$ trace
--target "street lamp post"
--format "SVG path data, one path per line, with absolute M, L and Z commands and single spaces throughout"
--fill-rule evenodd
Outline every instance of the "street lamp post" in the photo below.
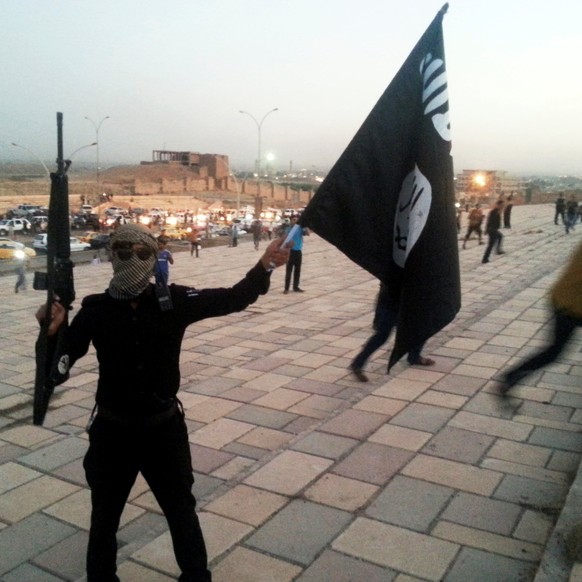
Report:
M 231 169 L 230 164 L 230 160 L 227 162 L 224 157 L 220 160 L 226 165 L 228 177 L 227 178 L 227 184 L 226 189 L 229 190 L 230 188 L 228 181 L 229 178 L 232 177 L 235 183 L 236 187 L 236 191 L 237 197 L 236 202 L 237 218 L 239 217 L 241 196 L 241 190 L 240 185 L 234 173 Z
M 267 116 L 276 111 L 278 111 L 278 108 L 274 108 L 265 114 L 259 122 L 251 113 L 242 110 L 238 111 L 243 114 L 247 115 L 253 120 L 257 127 L 258 135 L 258 151 L 256 167 L 257 171 L 257 177 L 260 181 L 261 173 L 261 128 L 263 123 Z
M 96 149 L 96 153 L 97 173 L 96 177 L 97 181 L 97 195 L 98 197 L 97 202 L 99 205 L 101 198 L 100 170 L 99 142 L 99 134 L 100 128 L 104 121 L 110 118 L 109 116 L 104 117 L 99 123 L 97 123 L 87 116 L 84 117 L 94 126 L 95 130 L 96 140 L 95 138 Z
M 19 148 L 27 152 L 36 158 L 40 163 L 43 167 L 46 173 L 50 180 L 50 171 L 46 165 L 40 157 L 34 152 L 28 148 L 13 142 L 10 144 L 14 147 L 15 147 Z

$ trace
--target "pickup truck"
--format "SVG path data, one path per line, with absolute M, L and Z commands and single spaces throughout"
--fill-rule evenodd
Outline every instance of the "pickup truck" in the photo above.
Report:
M 14 217 L 25 217 L 30 213 L 41 209 L 41 205 L 36 205 L 28 204 L 24 203 L 19 205 L 11 211 Z
M 28 233 L 32 232 L 32 226 L 29 220 L 22 218 L 14 218 L 7 220 L 0 220 L 0 236 L 6 236 L 13 233 Z

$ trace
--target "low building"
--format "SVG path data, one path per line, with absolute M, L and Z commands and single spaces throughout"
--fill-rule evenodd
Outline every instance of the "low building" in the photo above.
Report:
M 469 202 L 486 202 L 503 196 L 524 197 L 526 188 L 526 181 L 505 171 L 495 170 L 464 170 L 455 177 L 455 188 L 457 199 Z

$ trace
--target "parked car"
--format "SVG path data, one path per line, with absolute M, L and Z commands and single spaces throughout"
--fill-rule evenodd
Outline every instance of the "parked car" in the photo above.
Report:
M 32 222 L 35 217 L 40 216 L 48 216 L 49 211 L 48 207 L 39 207 L 39 208 L 31 211 L 27 213 L 24 217 L 25 218 Z
M 110 234 L 96 234 L 96 236 L 91 237 L 89 240 L 90 248 L 96 250 L 107 248 L 109 244 L 110 240 Z
M 70 217 L 70 225 L 71 229 L 83 229 L 87 228 L 87 224 L 86 215 L 82 213 L 78 213 Z
M 12 229 L 13 232 L 17 232 L 26 233 L 31 232 L 32 228 L 31 222 L 26 219 L 22 218 L 15 218 L 7 220 L 0 220 L 0 236 L 5 236 L 9 234 Z
M 110 216 L 119 214 L 123 214 L 127 212 L 124 208 L 118 207 L 110 207 L 106 209 L 105 209 L 104 213 L 108 216 Z
M 42 209 L 40 205 L 35 205 L 24 203 L 17 206 L 16 208 L 12 209 L 12 213 L 14 217 L 25 217 L 31 212 Z
M 5 243 L 11 243 L 15 245 L 17 249 L 23 249 L 26 247 L 23 243 L 15 241 L 9 238 L 4 236 L 0 236 L 0 244 Z
M 164 229 L 163 234 L 165 237 L 171 240 L 186 240 L 189 235 L 189 231 L 179 228 L 172 227 Z
M 40 252 L 46 252 L 47 248 L 47 244 L 48 234 L 39 234 L 34 237 L 33 243 L 33 248 Z M 70 248 L 71 252 L 75 252 L 87 250 L 91 248 L 90 244 L 82 242 L 78 238 L 74 237 L 70 237 Z
M 85 214 L 89 214 L 93 213 L 93 208 L 91 205 L 87 204 L 83 204 L 80 209 L 80 212 Z
M 87 231 L 82 234 L 77 236 L 81 242 L 90 243 L 91 239 L 100 234 L 99 232 L 95 231 Z
M 0 242 L 0 259 L 5 260 L 11 260 L 19 258 L 30 257 L 36 256 L 36 252 L 32 248 L 26 247 L 21 243 L 7 239 L 2 239 Z

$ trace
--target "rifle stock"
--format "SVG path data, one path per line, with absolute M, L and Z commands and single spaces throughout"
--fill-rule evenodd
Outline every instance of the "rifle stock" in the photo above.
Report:
M 67 380 L 69 373 L 68 358 L 63 356 L 64 338 L 68 324 L 67 319 L 54 336 L 49 337 L 48 332 L 51 319 L 51 312 L 54 301 L 58 300 L 68 312 L 75 298 L 73 271 L 73 264 L 70 258 L 70 236 L 68 190 L 68 179 L 67 172 L 70 162 L 63 159 L 63 113 L 57 113 L 58 152 L 56 172 L 51 173 L 51 186 L 48 217 L 47 240 L 47 263 L 46 272 L 35 272 L 33 288 L 47 292 L 46 312 L 35 347 L 36 357 L 36 368 L 33 409 L 33 424 L 42 426 L 55 386 Z

